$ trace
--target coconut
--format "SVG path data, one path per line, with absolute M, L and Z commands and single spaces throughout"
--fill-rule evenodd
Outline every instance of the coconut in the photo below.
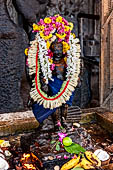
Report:
M 110 158 L 109 154 L 105 151 L 101 149 L 97 149 L 94 153 L 98 158 L 100 160 L 102 164 L 102 165 L 106 165 L 109 164 Z

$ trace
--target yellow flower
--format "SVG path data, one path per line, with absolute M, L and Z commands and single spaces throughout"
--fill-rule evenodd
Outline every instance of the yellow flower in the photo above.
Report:
M 66 34 L 64 33 L 65 34 L 60 34 L 56 33 L 56 36 L 61 39 L 65 38 Z
M 74 36 L 72 37 L 75 38 L 77 36 L 73 33 L 70 34 Z
M 63 41 L 62 43 L 63 45 L 63 53 L 66 53 L 70 48 L 69 44 Z
M 41 27 L 40 25 L 40 29 L 43 30 L 45 30 L 43 29 L 45 28 L 43 24 Z
M 49 36 L 44 36 L 44 39 L 47 40 L 51 38 L 52 36 L 52 34 L 47 35 Z
M 35 30 L 40 31 L 40 26 L 38 26 L 38 25 L 34 23 L 33 26 L 33 30 L 35 31 L 37 31 Z
M 53 61 L 52 58 L 51 60 L 50 58 L 49 61 L 52 65 Z
M 64 31 L 69 31 L 70 29 L 70 27 L 68 26 L 63 26 L 65 27 Z
M 66 64 L 67 62 L 67 57 L 64 57 L 64 60 Z
M 47 41 L 47 49 L 51 48 L 50 47 L 50 43 L 51 42 Z
M 73 23 L 69 22 L 70 31 L 71 30 L 73 29 Z
M 42 30 L 40 33 L 40 35 L 44 40 L 45 35 L 44 37 L 44 32 Z
M 28 48 L 26 48 L 24 52 L 27 57 L 28 54 Z
M 56 26 L 57 25 L 53 24 L 53 27 L 56 28 Z
M 56 18 L 56 22 L 58 22 L 62 23 L 62 18 L 63 17 L 59 16 Z
M 44 22 L 48 24 L 51 23 L 52 20 L 48 17 L 44 19 Z

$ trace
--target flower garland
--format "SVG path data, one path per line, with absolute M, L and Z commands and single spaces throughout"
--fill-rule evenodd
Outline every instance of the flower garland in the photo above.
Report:
M 60 106 L 67 101 L 68 101 L 77 84 L 79 72 L 80 72 L 80 58 L 79 60 L 80 54 L 80 48 L 79 41 L 76 37 L 75 39 L 75 34 L 72 34 L 71 31 L 73 28 L 73 24 L 68 22 L 64 18 L 59 15 L 54 16 L 46 18 L 43 20 L 42 18 L 37 24 L 33 24 L 33 31 L 36 32 L 35 40 L 30 42 L 30 48 L 24 52 L 28 53 L 28 58 L 29 74 L 31 75 L 35 73 L 36 74 L 35 78 L 32 82 L 33 84 L 33 88 L 31 88 L 30 95 L 33 100 L 38 102 L 39 104 L 43 104 L 44 108 L 48 108 L 52 109 Z M 52 57 L 53 57 L 51 52 L 49 48 L 50 48 L 51 43 L 57 38 L 58 42 L 61 42 L 63 45 L 63 53 L 67 55 L 65 59 L 67 66 L 66 81 L 64 81 L 60 90 L 55 96 L 49 97 L 41 89 L 40 78 L 39 80 L 40 68 L 41 70 L 46 83 L 47 85 L 49 80 L 53 80 L 52 77 L 52 70 L 54 69 L 54 65 Z

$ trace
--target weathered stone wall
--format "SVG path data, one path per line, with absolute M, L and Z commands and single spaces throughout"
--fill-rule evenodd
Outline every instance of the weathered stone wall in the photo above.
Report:
M 1 0 L 0 3 L 0 113 L 16 111 L 23 109 L 23 102 L 21 98 L 20 92 L 21 86 L 21 82 L 24 71 L 25 62 L 24 49 L 28 46 L 29 40 L 28 42 L 28 37 L 25 31 L 22 26 L 25 24 L 23 22 L 25 19 L 27 24 L 32 24 L 36 19 L 36 15 L 40 12 L 44 10 L 41 6 L 46 1 L 41 1 L 41 3 L 35 0 L 24 1 L 20 0 L 13 1 L 11 0 Z M 21 21 L 19 16 L 19 15 L 21 15 Z M 42 6 L 45 7 L 45 5 Z
M 23 52 L 24 54 L 24 49 L 27 45 L 27 38 L 26 34 L 24 30 L 16 26 L 12 20 L 10 18 L 7 9 L 7 4 L 6 6 L 7 1 L 5 0 L 1 0 L 0 3 L 0 112 L 6 112 L 15 111 L 21 108 L 22 108 L 22 101 L 20 95 L 20 88 L 21 84 L 20 83 L 24 68 L 24 57 Z
M 113 1 L 111 0 L 102 0 L 102 13 L 101 30 L 101 61 L 100 66 L 101 64 L 100 81 L 100 103 L 102 107 L 106 107 L 113 111 Z

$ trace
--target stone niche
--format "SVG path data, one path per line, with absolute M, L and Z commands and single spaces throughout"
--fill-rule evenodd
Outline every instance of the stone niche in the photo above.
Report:
M 59 14 L 66 18 L 69 21 L 73 22 L 75 27 L 74 31 L 76 35 L 80 38 L 82 49 L 84 48 L 83 42 L 87 34 L 92 36 L 92 27 L 92 23 L 87 23 L 89 22 L 84 23 L 84 30 L 80 25 L 80 21 L 78 18 L 78 13 L 92 14 L 99 15 L 99 1 L 95 0 L 95 4 L 92 0 L 53 0 L 55 1 L 49 0 L 24 0 L 26 1 L 20 0 L 1 0 L 0 5 L 0 113 L 11 112 L 22 111 L 27 109 L 27 101 L 29 94 L 29 86 L 26 79 L 25 70 L 25 62 L 24 49 L 28 46 L 29 42 L 29 38 L 32 30 L 32 26 L 33 22 L 37 22 L 41 18 L 55 14 Z M 79 95 L 83 93 L 83 89 L 79 88 L 79 93 L 77 97 L 75 94 L 75 98 L 79 98 L 79 104 L 80 108 L 83 104 L 83 107 L 87 104 L 82 102 L 88 100 L 81 97 L 84 95 Z M 100 36 L 95 33 L 96 41 L 100 41 Z M 98 30 L 99 28 L 99 22 L 95 24 L 95 29 Z M 79 31 L 80 28 L 84 33 L 82 36 Z M 87 31 L 87 26 L 89 28 L 91 35 Z M 84 90 L 89 88 L 85 85 Z M 88 91 L 86 90 L 86 96 L 88 96 Z M 89 43 L 87 40 L 86 47 Z M 95 87 L 97 88 L 98 81 Z M 95 42 L 95 39 L 91 41 Z M 76 105 L 76 102 L 73 104 Z

